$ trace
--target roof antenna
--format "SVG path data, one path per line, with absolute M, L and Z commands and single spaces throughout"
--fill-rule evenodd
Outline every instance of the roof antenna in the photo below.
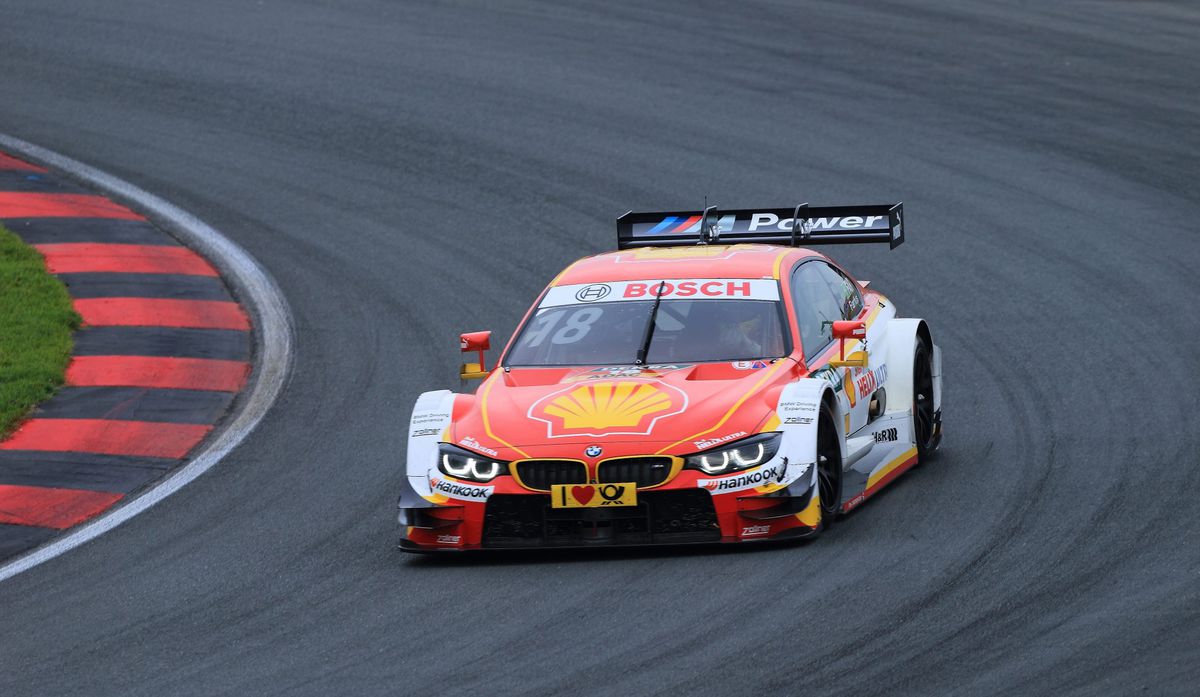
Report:
M 707 198 L 705 195 L 704 202 L 704 210 L 700 228 L 700 239 L 698 243 L 704 245 L 712 244 L 718 241 L 720 233 L 720 229 L 719 216 L 715 205 L 711 207 L 707 205 Z M 708 220 L 711 212 L 714 222 L 710 224 Z

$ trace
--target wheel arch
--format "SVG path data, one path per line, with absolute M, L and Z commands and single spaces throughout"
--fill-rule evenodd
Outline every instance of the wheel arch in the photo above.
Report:
M 843 461 L 846 457 L 846 437 L 842 409 L 839 401 L 836 396 L 834 384 L 822 377 L 810 377 L 800 379 L 788 384 L 781 394 L 776 411 L 780 423 L 779 429 L 785 433 L 789 446 L 802 448 L 806 454 L 810 446 L 815 453 L 820 406 L 828 405 L 833 415 L 834 425 L 837 431 L 839 447 Z M 795 424 L 787 423 L 793 418 L 800 422 Z M 803 461 L 811 459 L 806 456 Z
M 917 335 L 924 340 L 927 346 L 929 346 L 932 352 L 934 345 L 932 335 L 927 322 L 922 319 L 919 322 L 917 329 Z
M 827 385 L 822 394 L 821 403 L 829 406 L 833 419 L 834 426 L 838 435 L 839 449 L 842 462 L 845 462 L 848 454 L 847 443 L 848 435 L 845 431 L 845 422 L 840 402 L 836 397 L 834 389 L 832 385 Z
M 936 412 L 940 412 L 942 407 L 942 361 L 941 348 L 933 340 L 932 334 L 927 321 L 921 320 L 917 330 L 919 337 L 923 338 L 931 353 L 932 373 L 934 392 L 934 408 Z
M 885 358 L 887 370 L 887 377 L 884 384 L 887 392 L 887 412 L 911 411 L 913 375 L 913 359 L 918 339 L 924 339 L 932 349 L 932 337 L 926 322 L 922 319 L 912 318 L 896 318 L 889 321 L 886 337 Z

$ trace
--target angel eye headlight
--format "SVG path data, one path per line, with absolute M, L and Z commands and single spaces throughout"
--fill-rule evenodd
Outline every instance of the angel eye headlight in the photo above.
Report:
M 771 432 L 753 436 L 700 453 L 685 457 L 685 466 L 691 469 L 697 469 L 707 474 L 714 475 L 743 470 L 763 464 L 771 460 L 778 450 L 782 434 L 777 432 Z
M 481 482 L 486 482 L 490 481 L 507 470 L 507 462 L 490 459 L 485 456 L 460 448 L 446 444 L 439 444 L 438 469 L 445 474 L 460 479 Z

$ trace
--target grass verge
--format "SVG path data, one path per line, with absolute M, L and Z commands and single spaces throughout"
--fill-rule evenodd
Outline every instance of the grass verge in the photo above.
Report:
M 4 438 L 32 408 L 52 395 L 63 382 L 72 347 L 71 331 L 79 327 L 81 320 L 73 308 L 65 286 L 47 271 L 42 255 L 0 225 L 0 439 Z

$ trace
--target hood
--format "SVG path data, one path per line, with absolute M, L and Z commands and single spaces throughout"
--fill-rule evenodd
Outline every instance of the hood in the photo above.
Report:
M 483 383 L 475 397 L 459 397 L 453 434 L 455 443 L 504 459 L 531 457 L 581 457 L 582 447 L 601 446 L 606 457 L 625 454 L 690 453 L 753 434 L 773 416 L 780 386 L 795 377 L 796 363 L 787 357 L 773 362 L 755 361 L 633 367 L 514 368 L 508 372 L 497 370 Z

